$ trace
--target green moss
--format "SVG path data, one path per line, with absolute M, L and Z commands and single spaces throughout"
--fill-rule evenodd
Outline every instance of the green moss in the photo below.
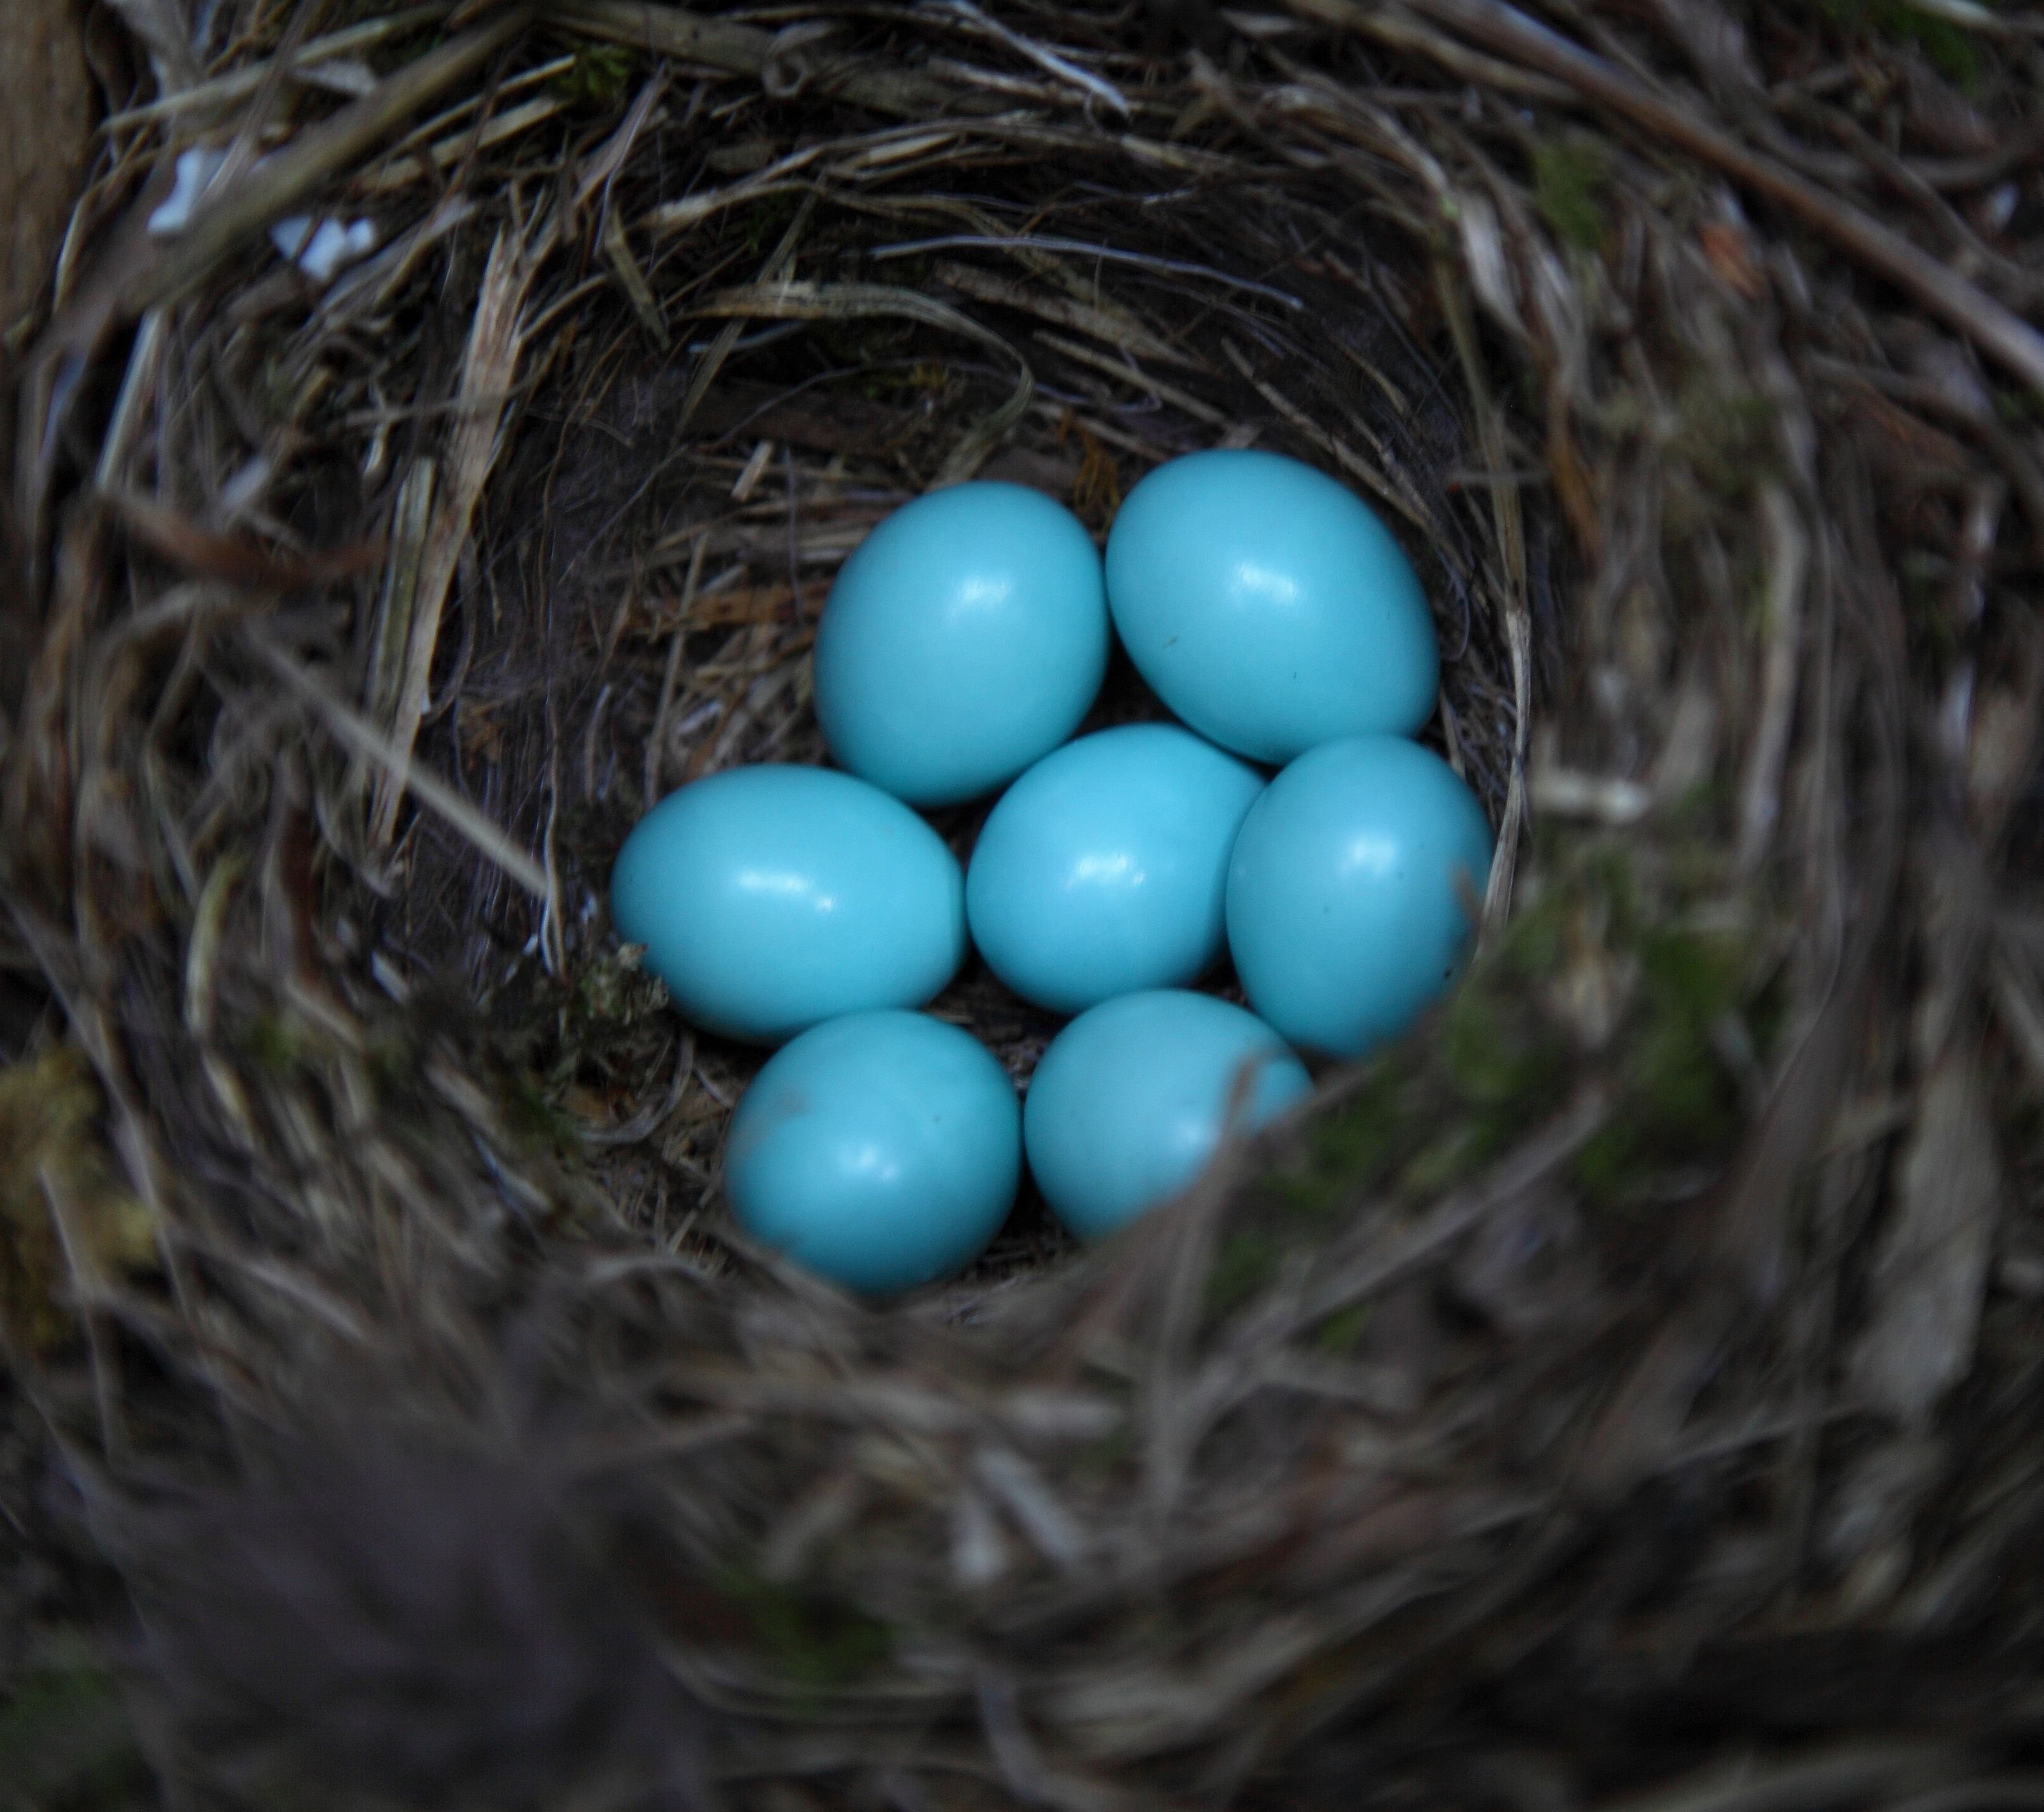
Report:
M 741 1611 L 759 1649 L 774 1670 L 798 1686 L 817 1692 L 855 1683 L 885 1660 L 892 1649 L 886 1626 L 855 1607 L 734 1568 L 717 1576 L 717 1587 Z
M 103 1102 L 90 1066 L 76 1046 L 58 1046 L 30 1061 L 0 1068 L 0 1326 L 20 1346 L 40 1353 L 63 1345 L 73 1332 L 72 1301 L 77 1271 L 138 1271 L 152 1265 L 156 1252 L 155 1218 L 122 1182 L 102 1131 Z
M 1319 1123 L 1314 1132 L 1315 1157 L 1320 1173 L 1336 1178 L 1344 1192 L 1378 1175 L 1392 1161 L 1404 1121 L 1400 1100 L 1402 1077 L 1399 1065 L 1386 1061 L 1377 1064 L 1366 1084 L 1347 1105 Z
M 1957 23 L 1923 10 L 1905 0 L 1815 0 L 1816 9 L 1843 29 L 1864 32 L 1915 44 L 1943 75 L 1968 90 L 1977 86 L 1981 73 L 1981 55 L 1978 40 Z M 1982 0 L 1991 8 L 1996 0 Z
M 1576 1177 L 1593 1202 L 1616 1204 L 1657 1168 L 1696 1157 L 1722 1143 L 1737 1126 L 1740 1104 L 1737 1083 L 1719 1052 L 1715 1034 L 1720 1020 L 1741 1011 L 1749 957 L 1742 941 L 1727 935 L 1675 927 L 1653 931 L 1639 941 L 1643 1015 L 1630 1042 L 1619 1077 L 1626 1093 L 1612 1121 L 1577 1154 Z
M 1746 958 L 1742 942 L 1726 933 L 1674 927 L 1651 933 L 1642 941 L 1640 952 L 1643 976 L 1650 996 L 1657 1004 L 1693 1023 L 1707 1025 L 1735 1005 L 1741 992 Z
M 1216 1318 L 1225 1315 L 1254 1297 L 1274 1279 L 1285 1249 L 1277 1235 L 1262 1229 L 1247 1228 L 1231 1232 L 1222 1241 L 1209 1276 L 1207 1297 L 1209 1312 Z
M 1105 1437 L 1070 1449 L 1075 1470 L 1093 1480 L 1106 1479 L 1122 1469 L 1135 1455 L 1137 1442 L 1134 1419 L 1124 1417 Z
M 624 105 L 637 60 L 632 50 L 620 45 L 579 45 L 573 66 L 555 77 L 549 85 L 552 90 L 576 108 L 595 113 L 615 113 Z
M 1323 1352 L 1336 1357 L 1349 1355 L 1360 1343 L 1369 1329 L 1375 1305 L 1364 1301 L 1335 1312 L 1321 1323 L 1314 1335 L 1314 1344 Z
M 264 1010 L 250 1021 L 245 1035 L 245 1049 L 257 1066 L 274 1075 L 285 1075 L 296 1069 L 303 1055 L 302 1041 L 294 1024 L 279 1013 Z
M 1757 483 L 1778 468 L 1780 459 L 1776 406 L 1771 399 L 1754 393 L 1725 392 L 1714 377 L 1705 375 L 1689 385 L 1679 403 L 1679 427 L 1669 448 L 1671 454 L 1687 465 L 1706 490 L 1723 501 L 1736 501 L 1750 494 Z
M 2044 394 L 2027 390 L 1996 387 L 1992 396 L 1996 414 L 2006 425 L 2019 428 L 2044 424 Z
M 1642 1165 L 1642 1142 L 1638 1127 L 1623 1119 L 1617 1119 L 1607 1125 L 1585 1143 L 1572 1165 L 1575 1179 L 1587 1199 L 1594 1204 L 1608 1207 L 1618 1204 L 1629 1192 Z
M 1508 977 L 1501 976 L 1467 984 L 1452 1000 L 1443 1018 L 1440 1050 L 1450 1077 L 1466 1106 L 1524 1119 L 1554 1098 L 1559 1042 L 1544 1024 L 1526 1012 L 1523 1003 L 1511 997 Z
M 0 1710 L 0 1810 L 67 1807 L 75 1812 L 133 1803 L 145 1792 L 148 1772 L 127 1719 L 118 1683 L 80 1638 L 18 1680 L 10 1701 Z
M 1400 1186 L 1406 1193 L 1417 1196 L 1433 1196 L 1470 1178 L 1509 1144 L 1513 1135 L 1525 1131 L 1525 1121 L 1516 1112 L 1508 1117 L 1487 1116 L 1453 1120 L 1442 1134 L 1414 1155 L 1400 1173 Z
M 743 222 L 743 243 L 748 256 L 761 259 L 778 246 L 801 205 L 801 197 L 795 193 L 784 191 L 766 196 L 745 213 Z
M 416 1094 L 418 1083 L 418 1067 L 412 1043 L 394 1027 L 382 1026 L 372 1031 L 364 1049 L 365 1067 L 373 1085 L 386 1100 Z
M 579 1149 L 582 1128 L 572 1115 L 551 1099 L 540 1081 L 528 1073 L 515 1072 L 505 1075 L 498 1092 L 498 1110 L 507 1132 L 530 1154 L 560 1157 Z
M 1543 141 L 1535 150 L 1533 159 L 1534 192 L 1536 205 L 1543 219 L 1564 242 L 1586 253 L 1597 253 L 1604 244 L 1608 218 L 1608 201 L 1612 175 L 1610 149 L 1602 139 L 1573 135 Z

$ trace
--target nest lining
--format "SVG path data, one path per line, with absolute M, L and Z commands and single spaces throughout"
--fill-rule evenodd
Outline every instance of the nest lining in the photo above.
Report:
M 1113 1806 L 1596 1800 L 1666 1783 L 1712 1806 L 1985 1794 L 2034 1740 L 2019 1683 L 2034 1646 L 2034 1098 L 2044 1061 L 2034 919 L 2039 436 L 2023 373 L 2042 147 L 1996 134 L 2036 86 L 2032 25 L 1969 26 L 1972 98 L 1927 60 L 1945 40 L 1777 14 L 1712 36 L 1692 10 L 1559 10 L 1577 50 L 1470 0 L 1228 19 L 922 9 L 726 16 L 580 0 L 551 10 L 215 18 L 209 86 L 117 121 L 71 244 L 147 213 L 142 176 L 200 135 L 267 154 L 175 243 L 115 229 L 102 263 L 74 256 L 24 386 L 15 515 L 41 628 L 7 709 L 8 1112 L 45 1132 L 5 1173 L 8 1327 L 21 1380 L 133 1602 L 167 1718 L 152 1757 L 170 1776 L 403 1800 L 657 1791 L 674 1803 Z M 1386 1061 L 1325 1080 L 1319 1113 L 1129 1241 L 1082 1260 L 1029 1215 L 962 1285 L 876 1315 L 736 1242 L 711 1199 L 717 1138 L 752 1060 L 682 1029 L 609 937 L 601 881 L 647 797 L 716 766 L 820 757 L 802 665 L 828 574 L 880 514 L 937 482 L 1005 474 L 1066 497 L 1097 532 L 1141 471 L 1177 451 L 1253 439 L 1329 469 L 1378 505 L 1421 565 L 1448 657 L 1438 736 L 1504 830 L 1481 962 L 1457 1000 Z M 238 246 L 301 201 L 377 218 L 386 249 L 321 292 Z M 1051 1024 L 971 971 L 938 1004 L 1025 1076 Z M 274 74 L 317 29 L 368 60 L 368 91 L 340 102 Z M 1901 184 L 1900 251 L 1862 230 L 1876 186 Z M 1961 231 L 1981 244 L 1957 291 L 1923 274 Z M 390 1572 L 413 1528 L 454 1584 Z M 1097 722 L 1156 709 L 1123 671 Z M 1729 1746 L 1763 1758 L 1730 1787 L 1708 1772 Z M 505 1702 L 529 1714 L 478 1764 Z

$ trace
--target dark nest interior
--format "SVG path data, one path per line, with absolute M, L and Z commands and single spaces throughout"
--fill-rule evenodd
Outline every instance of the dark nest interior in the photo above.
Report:
M 1974 1809 L 2044 1803 L 2044 793 L 2038 774 L 2044 668 L 2044 13 L 1965 0 L 1396 0 L 756 7 L 115 0 L 90 23 L 99 148 L 38 316 L 10 344 L 10 608 L 0 618 L 0 1805 L 989 1808 Z M 1130 486 L 1174 454 L 1254 443 L 1310 460 L 1370 500 L 1415 557 L 1441 632 L 1444 693 L 1427 735 L 1477 788 L 1500 835 L 1477 962 L 1462 990 L 1394 1051 L 1322 1077 L 1312 1108 L 1108 1247 L 1081 1252 L 1029 1200 L 967 1277 L 897 1305 L 856 1305 L 743 1242 L 717 1195 L 721 1131 L 759 1054 L 687 1032 L 609 925 L 608 866 L 651 799 L 730 764 L 820 759 L 806 659 L 835 567 L 884 513 L 937 484 L 1000 476 L 1050 491 L 1101 535 Z M 1055 1026 L 970 966 L 936 1005 L 1026 1077 Z M 290 220 L 367 228 L 334 270 L 272 240 Z M 179 226 L 173 172 L 195 150 L 219 173 Z M 1124 666 L 1095 721 L 1158 711 Z M 964 852 L 983 807 L 937 820 Z

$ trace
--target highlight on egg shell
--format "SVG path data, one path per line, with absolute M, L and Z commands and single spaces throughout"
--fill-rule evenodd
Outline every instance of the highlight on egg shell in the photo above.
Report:
M 1449 988 L 1465 962 L 1475 931 L 1470 907 L 1483 898 L 1493 854 L 1493 833 L 1479 801 L 1446 762 L 1427 748 L 1400 737 L 1374 736 L 1331 742 L 1301 757 L 1275 777 L 1246 818 L 1231 859 L 1227 906 L 1228 941 L 1238 973 L 1253 1008 L 1295 1045 L 1342 1058 L 1360 1057 L 1404 1032 L 1425 1007 Z
M 1190 984 L 1220 958 L 1225 943 L 1224 898 L 1228 859 L 1238 829 L 1265 782 L 1258 772 L 1178 726 L 1143 723 L 1097 732 L 1057 749 L 1028 770 L 1001 798 L 981 831 L 966 873 L 967 914 L 973 940 L 997 977 L 1024 998 L 1057 1012 L 1074 1013 L 1119 994 Z
M 770 1058 L 740 1100 L 726 1141 L 724 1189 L 736 1219 L 751 1235 L 811 1270 L 862 1294 L 890 1295 L 952 1276 L 983 1251 L 1005 1219 L 1018 1191 L 1021 1158 L 1020 1112 L 1014 1087 L 997 1061 L 966 1031 L 922 1014 L 882 1011 L 834 1019 L 801 1035 Z
M 1105 678 L 1110 638 L 1101 558 L 1082 524 L 1052 498 L 1018 485 L 982 481 L 932 492 L 894 512 L 874 528 L 839 571 L 819 624 L 814 658 L 814 705 L 832 755 L 847 770 L 916 806 L 935 807 L 976 798 L 1011 779 L 1077 730 Z
M 1113 622 L 1139 671 L 1173 712 L 1204 737 L 1259 762 L 1278 765 L 1324 742 L 1362 733 L 1416 731 L 1433 711 L 1439 679 L 1439 651 L 1431 613 L 1412 565 L 1383 522 L 1343 485 L 1301 462 L 1262 450 L 1223 448 L 1169 460 L 1142 478 L 1121 506 L 1106 544 L 1105 573 Z
M 727 770 L 692 782 L 663 799 L 631 832 L 614 866 L 610 889 L 613 919 L 622 939 L 646 946 L 646 965 L 664 981 L 681 1013 L 702 1029 L 755 1042 L 776 1044 L 825 1019 L 873 1008 L 916 1007 L 937 994 L 960 966 L 966 946 L 962 876 L 956 859 L 932 829 L 897 799 L 846 774 L 799 765 L 764 765 Z
M 1066 1025 L 1047 1049 L 1029 1083 L 1024 1111 L 1024 1142 L 1031 1169 L 1046 1200 L 1062 1224 L 1083 1239 L 1101 1239 L 1183 1192 L 1204 1169 L 1230 1131 L 1228 1113 L 1240 1078 L 1247 1085 L 1233 1131 L 1245 1135 L 1266 1125 L 1310 1091 L 1308 1073 L 1274 1031 L 1243 1008 L 1208 995 L 1167 989 L 1125 995 L 1094 1007 Z

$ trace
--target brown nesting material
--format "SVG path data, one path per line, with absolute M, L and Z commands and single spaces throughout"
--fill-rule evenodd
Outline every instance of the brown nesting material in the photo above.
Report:
M 10 228 L 0 253 L 0 333 L 10 332 L 33 313 L 58 249 L 79 186 L 92 126 L 92 98 L 81 10 L 63 0 L 22 0 L 0 20 L 0 113 L 9 128 L 0 155 L 0 206 Z
M 221 1802 L 826 1807 L 1985 1806 L 2034 1799 L 2044 1349 L 2044 922 L 2038 776 L 2044 424 L 2043 26 L 2015 6 L 1781 7 L 1299 0 L 1286 11 L 937 6 L 704 13 L 617 0 L 419 7 L 157 6 L 134 0 L 128 68 L 72 230 L 86 248 L 23 369 L 10 509 L 32 651 L 0 688 L 0 1295 L 8 1343 L 9 1691 L 71 1720 L 85 1762 Z M 1379 507 L 1419 562 L 1443 642 L 1443 708 L 1430 728 L 1500 828 L 1481 957 L 1463 992 L 1395 1051 L 1325 1077 L 1313 1111 L 1116 1245 L 1082 1254 L 1028 1207 L 967 1278 L 900 1307 L 859 1307 L 745 1246 L 716 1195 L 720 1134 L 758 1055 L 686 1031 L 616 946 L 603 900 L 609 861 L 651 797 L 734 762 L 821 759 L 805 661 L 831 574 L 887 509 L 974 473 L 1040 486 L 1102 532 L 1131 484 L 1176 452 L 1251 443 L 1312 460 Z M 970 967 L 938 1004 L 1025 1079 L 1054 1025 Z M 373 223 L 378 249 L 326 282 L 283 263 L 265 229 L 295 214 Z M 225 150 L 227 173 L 181 236 L 144 229 L 188 148 Z M 78 1659 L 83 1631 L 129 1670 L 129 1701 Z M 1097 720 L 1156 711 L 1123 671 Z

